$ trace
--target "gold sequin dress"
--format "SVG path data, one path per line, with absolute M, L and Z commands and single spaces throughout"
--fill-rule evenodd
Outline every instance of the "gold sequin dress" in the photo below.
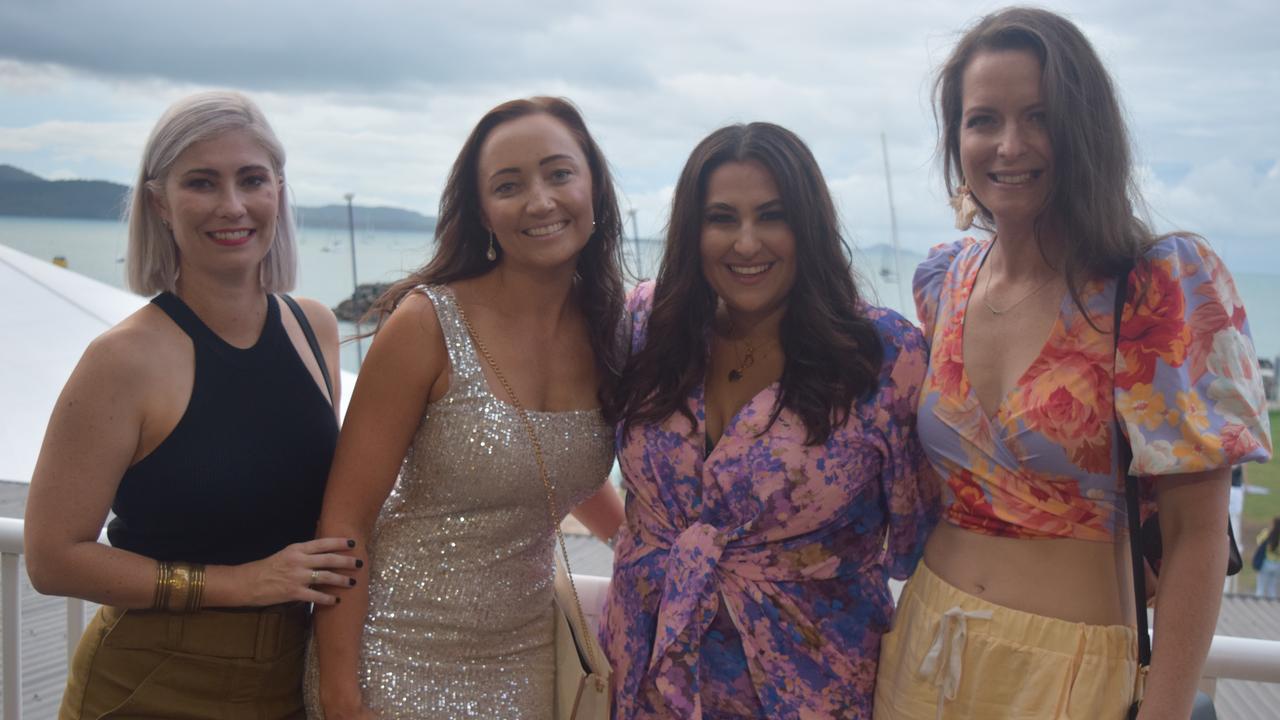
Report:
M 557 551 L 547 514 L 546 495 L 524 426 L 512 406 L 494 397 L 482 372 L 482 362 L 462 323 L 454 294 L 446 286 L 420 288 L 434 302 L 452 365 L 448 392 L 428 407 L 406 455 L 400 475 L 378 518 L 369 547 L 369 610 L 363 634 L 360 668 L 364 702 L 382 720 L 421 718 L 550 719 L 553 711 L 553 553 Z M 530 412 L 560 506 L 565 512 L 591 495 L 609 473 L 613 455 L 613 431 L 598 411 Z M 306 695 L 310 717 L 320 718 L 315 668 L 311 662 Z

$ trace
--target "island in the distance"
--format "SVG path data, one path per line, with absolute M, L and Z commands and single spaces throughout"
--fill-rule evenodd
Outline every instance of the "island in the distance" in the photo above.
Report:
M 129 191 L 128 187 L 112 182 L 96 180 L 49 180 L 11 165 L 0 164 L 0 215 L 27 217 L 118 220 L 122 217 Z M 374 227 L 380 230 L 434 233 L 437 219 L 406 209 L 391 207 L 365 207 L 356 205 L 354 209 L 358 229 Z M 327 228 L 346 228 L 348 224 L 347 206 L 335 204 L 315 207 L 295 207 L 296 219 L 300 227 Z

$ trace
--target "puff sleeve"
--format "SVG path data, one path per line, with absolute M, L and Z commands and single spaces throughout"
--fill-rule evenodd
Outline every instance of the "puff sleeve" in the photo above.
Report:
M 927 363 L 927 355 L 921 333 L 908 321 L 893 311 L 879 310 L 885 314 L 875 320 L 881 331 L 885 356 L 882 373 L 878 423 L 887 451 L 881 470 L 880 487 L 888 521 L 885 566 L 891 577 L 904 580 L 912 573 L 923 551 L 925 541 L 941 514 L 940 482 L 924 455 L 916 430 L 916 409 Z
M 1200 472 L 1252 461 L 1266 462 L 1272 451 L 1266 402 L 1257 360 L 1244 308 L 1228 270 L 1203 239 L 1193 236 L 1169 236 L 1154 244 L 1130 274 L 1116 355 L 1115 404 L 1133 450 L 1132 473 L 1147 476 Z
M 956 259 L 965 248 L 976 243 L 971 237 L 962 240 L 938 245 L 932 248 L 925 260 L 918 265 L 913 277 L 913 295 L 920 324 L 923 329 L 924 340 L 929 346 L 933 344 L 934 331 L 941 308 L 943 291 L 946 285 L 946 278 L 950 273 Z

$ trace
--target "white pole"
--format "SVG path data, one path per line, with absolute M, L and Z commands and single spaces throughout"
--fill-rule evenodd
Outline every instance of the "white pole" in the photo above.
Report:
M 347 203 L 352 276 L 353 280 L 353 290 L 352 297 L 354 305 L 359 286 L 357 274 L 356 253 L 356 246 L 354 232 L 353 203 L 354 193 L 346 193 L 344 197 Z M 356 325 L 357 373 L 362 365 L 362 340 L 359 336 L 360 332 L 359 316 L 357 316 Z
M 21 680 L 21 612 L 19 582 L 19 555 L 5 552 L 0 558 L 0 622 L 3 628 L 3 720 L 20 720 L 22 695 Z
M 905 315 L 913 315 L 903 292 L 905 282 L 900 264 L 898 232 L 896 218 L 886 137 L 882 131 L 881 136 L 882 153 L 884 164 L 891 225 L 891 238 L 894 252 L 895 274 L 898 287 L 898 292 L 901 312 Z

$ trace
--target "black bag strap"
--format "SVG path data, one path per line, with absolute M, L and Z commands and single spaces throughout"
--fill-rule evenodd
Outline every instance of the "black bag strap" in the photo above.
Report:
M 304 312 L 295 300 L 287 294 L 282 294 L 278 296 L 286 303 L 297 320 L 314 355 L 322 375 L 331 405 L 335 404 L 332 385 L 326 362 L 313 329 L 306 317 Z
M 1140 667 L 1150 666 L 1151 650 L 1146 608 L 1145 561 L 1142 546 L 1141 520 L 1139 505 L 1139 479 L 1128 471 L 1132 462 L 1132 449 L 1125 435 L 1121 419 L 1113 406 L 1115 416 L 1117 440 L 1119 447 L 1119 472 L 1125 476 L 1125 491 L 1128 522 L 1128 531 L 1133 579 L 1138 640 L 1138 657 Z M 1114 332 L 1117 356 L 1119 351 L 1121 323 L 1127 294 L 1130 274 L 1132 266 L 1117 275 L 1116 291 L 1114 309 Z

